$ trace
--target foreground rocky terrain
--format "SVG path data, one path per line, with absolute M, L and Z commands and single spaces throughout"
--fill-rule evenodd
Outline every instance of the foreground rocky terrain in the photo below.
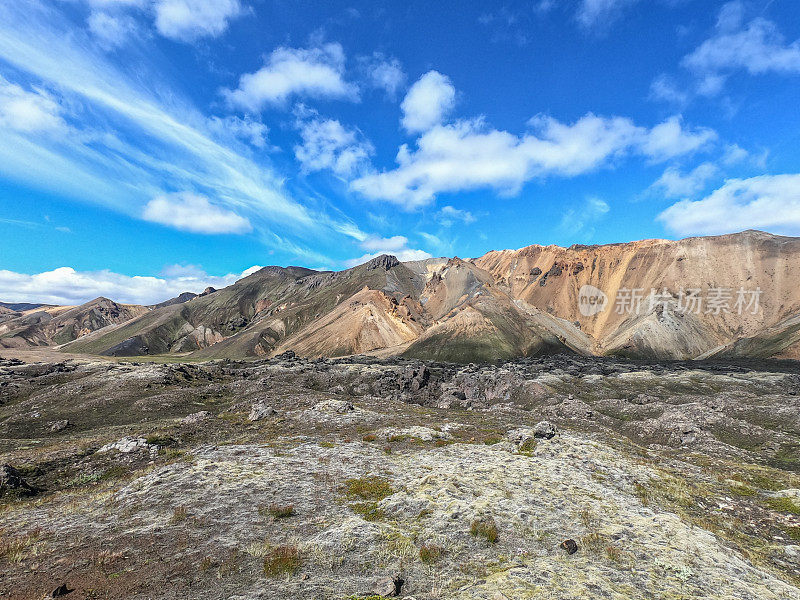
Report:
M 221 290 L 208 288 L 201 294 L 186 293 L 152 306 L 122 305 L 102 297 L 76 307 L 0 306 L 0 348 L 58 347 L 67 352 L 109 356 L 170 355 L 201 359 L 275 356 L 289 350 L 306 357 L 338 357 L 364 353 L 453 362 L 492 361 L 567 352 L 582 355 L 607 355 L 654 359 L 746 358 L 800 358 L 800 238 L 778 236 L 754 230 L 731 235 L 570 247 L 532 245 L 518 250 L 493 251 L 474 259 L 438 258 L 404 263 L 386 254 L 343 272 L 317 271 L 300 267 L 265 267 Z
M 359 357 L 309 360 L 287 355 L 248 362 L 140 363 L 4 351 L 0 362 L 0 598 L 26 599 L 66 595 L 70 598 L 343 598 L 408 597 L 418 599 L 643 598 L 800 599 L 800 373 L 795 363 L 652 363 L 561 355 L 489 365 L 467 365 Z

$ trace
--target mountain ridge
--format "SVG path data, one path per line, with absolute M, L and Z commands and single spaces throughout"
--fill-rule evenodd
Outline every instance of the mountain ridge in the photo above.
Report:
M 36 311 L 17 316 L 0 314 L 0 348 L 59 344 L 65 351 L 114 356 L 189 354 L 198 359 L 269 356 L 289 350 L 305 356 L 341 356 L 366 352 L 459 362 L 490 361 L 557 352 L 671 359 L 687 359 L 716 356 L 800 357 L 800 292 L 794 282 L 800 281 L 800 239 L 747 229 L 741 233 L 674 240 L 653 239 L 598 245 L 530 245 L 514 250 L 494 250 L 475 258 L 437 258 L 404 263 L 386 254 L 344 271 L 317 271 L 300 267 L 265 267 L 227 287 L 197 295 L 189 293 L 149 307 L 117 304 L 101 298 L 51 317 Z M 591 314 L 582 314 L 582 292 L 593 288 L 607 297 L 604 309 Z M 727 310 L 707 310 L 721 290 L 727 295 Z M 744 294 L 759 295 L 757 310 L 742 311 Z M 624 294 L 638 293 L 634 312 L 621 310 Z M 699 311 L 689 310 L 692 289 L 704 294 Z M 110 314 L 97 319 L 98 302 Z

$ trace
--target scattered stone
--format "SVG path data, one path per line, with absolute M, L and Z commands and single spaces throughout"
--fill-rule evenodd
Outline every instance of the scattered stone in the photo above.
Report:
M 248 417 L 248 420 L 253 421 L 257 421 L 268 417 L 273 416 L 278 414 L 276 410 L 270 406 L 263 403 L 257 403 L 253 405 Z
M 466 394 L 459 390 L 447 390 L 440 398 L 436 405 L 437 408 L 447 409 L 455 407 L 467 408 L 469 403 L 468 403 Z
M 516 445 L 517 451 L 527 451 L 532 450 L 535 445 L 535 440 L 536 436 L 534 430 L 530 428 L 518 428 L 507 433 L 506 439 Z
M 183 418 L 178 422 L 188 425 L 193 425 L 199 423 L 212 417 L 212 413 L 208 411 L 202 411 L 190 414 Z
M 332 399 L 320 402 L 316 404 L 315 409 L 319 411 L 335 412 L 341 414 L 356 411 L 354 406 L 350 401 Z
M 280 360 L 293 360 L 297 358 L 297 356 L 295 352 L 291 350 L 288 350 L 276 356 L 273 358 Z
M 27 483 L 22 477 L 18 470 L 7 464 L 0 467 L 0 499 L 6 495 L 27 496 L 33 496 L 39 491 Z
M 553 424 L 548 421 L 541 421 L 536 424 L 533 429 L 534 435 L 535 438 L 544 439 L 549 439 L 553 438 L 556 434 L 556 428 Z
M 374 594 L 384 598 L 393 597 L 400 597 L 402 592 L 402 588 L 405 582 L 401 574 L 395 574 L 394 576 L 381 580 L 377 585 Z
M 64 430 L 70 426 L 71 424 L 69 420 L 63 419 L 65 420 L 60 420 L 50 423 L 50 432 L 56 433 Z
M 148 444 L 145 438 L 126 437 L 117 441 L 105 445 L 98 450 L 98 453 L 103 453 L 113 451 L 115 450 L 124 454 L 128 454 L 143 450 L 149 451 L 152 453 L 154 449 L 157 453 L 158 447 L 157 445 Z
M 67 584 L 65 583 L 57 587 L 51 594 L 52 598 L 62 597 L 67 595 L 73 592 L 74 590 L 68 588 Z
M 566 539 L 561 543 L 559 547 L 567 552 L 568 556 L 574 554 L 578 549 L 578 545 L 574 539 Z

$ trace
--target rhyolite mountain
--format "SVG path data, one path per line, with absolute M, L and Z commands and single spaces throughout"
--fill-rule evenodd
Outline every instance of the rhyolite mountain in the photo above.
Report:
M 63 351 L 118 356 L 188 353 L 199 359 L 271 356 L 289 350 L 303 356 L 342 356 L 363 353 L 385 356 L 398 355 L 445 361 L 474 362 L 558 352 L 670 359 L 722 357 L 800 358 L 800 239 L 749 231 L 731 235 L 570 247 L 532 245 L 518 250 L 493 251 L 475 259 L 444 258 L 404 263 L 385 255 L 343 272 L 323 272 L 297 267 L 266 267 L 221 290 L 210 289 L 198 296 L 189 293 L 150 307 L 119 305 L 102 298 L 78 307 L 0 313 L 0 346 L 60 345 Z M 608 296 L 604 311 L 587 315 L 580 310 L 579 294 L 583 286 L 593 286 Z M 638 312 L 625 310 L 615 300 L 636 289 L 644 296 Z M 680 290 L 700 289 L 704 304 L 688 308 Z M 716 310 L 707 302 L 714 290 L 728 290 L 724 309 Z M 758 303 L 737 310 L 737 291 L 757 294 Z M 647 301 L 652 289 L 658 292 L 658 302 Z

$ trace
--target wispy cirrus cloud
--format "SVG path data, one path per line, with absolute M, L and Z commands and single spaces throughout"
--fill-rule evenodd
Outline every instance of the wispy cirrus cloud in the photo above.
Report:
M 351 228 L 349 220 L 311 211 L 285 191 L 282 177 L 264 160 L 257 160 L 233 138 L 244 135 L 259 146 L 267 129 L 252 120 L 211 120 L 154 77 L 151 90 L 113 64 L 80 32 L 69 30 L 57 8 L 34 0 L 0 4 L 0 73 L 8 73 L 2 81 L 2 115 L 15 115 L 14 119 L 0 117 L 4 143 L 0 145 L 0 173 L 37 188 L 55 190 L 84 201 L 92 201 L 139 218 L 146 203 L 166 190 L 186 190 L 209 197 L 213 204 L 249 219 L 253 227 L 264 229 L 279 225 L 284 237 L 292 234 L 300 239 L 319 236 L 320 232 L 340 233 Z M 46 136 L 24 128 L 54 131 Z M 69 128 L 58 135 L 62 122 Z M 6 79 L 13 73 L 16 81 Z

